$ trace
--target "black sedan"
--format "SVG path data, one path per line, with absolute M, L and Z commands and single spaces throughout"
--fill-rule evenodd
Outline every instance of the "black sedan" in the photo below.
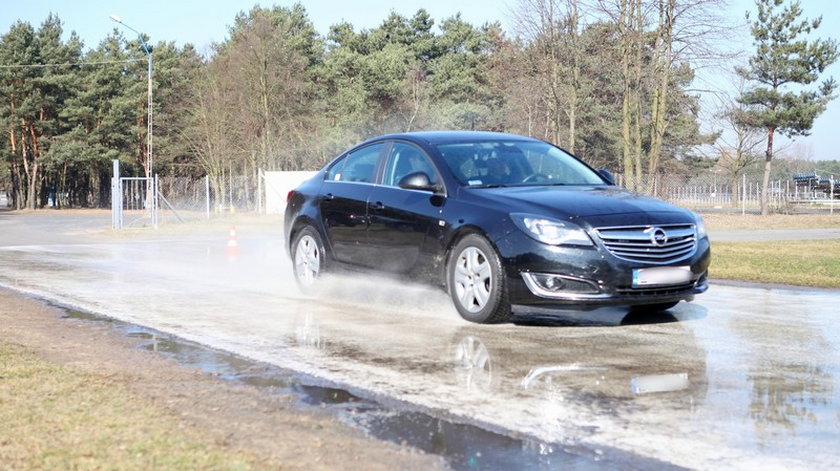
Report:
M 503 322 L 511 318 L 512 306 L 568 307 L 586 309 L 609 305 L 627 306 L 634 310 L 661 311 L 706 290 L 711 248 L 701 218 L 693 212 L 617 187 L 608 171 L 596 171 L 562 149 L 533 138 L 501 133 L 448 131 L 395 134 L 374 138 L 351 148 L 289 194 L 285 218 L 286 241 L 298 283 L 305 290 L 315 289 L 324 274 L 342 268 L 373 270 L 431 282 L 446 288 L 460 314 L 467 320 L 483 323 Z

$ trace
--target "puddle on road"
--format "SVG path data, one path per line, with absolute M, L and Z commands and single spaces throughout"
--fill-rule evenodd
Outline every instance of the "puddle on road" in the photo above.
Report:
M 438 418 L 418 411 L 402 410 L 359 397 L 345 390 L 321 385 L 322 381 L 298 373 L 222 351 L 217 350 L 148 328 L 105 317 L 60 306 L 55 306 L 66 313 L 61 317 L 66 319 L 108 323 L 124 335 L 141 340 L 140 348 L 156 352 L 175 360 L 181 365 L 198 368 L 226 380 L 267 389 L 274 393 L 296 397 L 298 408 L 313 408 L 333 414 L 344 422 L 361 429 L 370 436 L 440 456 L 455 470 L 563 469 L 568 470 L 656 469 L 673 469 L 673 465 L 615 450 L 571 449 L 568 445 L 545 443 L 525 438 L 515 438 L 483 429 L 474 425 L 464 424 Z

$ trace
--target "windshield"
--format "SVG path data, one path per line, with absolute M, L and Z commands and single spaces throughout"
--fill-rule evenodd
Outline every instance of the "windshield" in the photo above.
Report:
M 598 174 L 574 157 L 560 149 L 543 142 L 525 141 L 483 141 L 441 145 L 437 146 L 446 164 L 461 184 L 473 187 L 532 185 L 605 185 L 604 181 Z

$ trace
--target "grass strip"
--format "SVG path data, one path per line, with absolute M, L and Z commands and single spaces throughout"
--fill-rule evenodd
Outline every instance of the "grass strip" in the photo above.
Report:
M 713 279 L 725 279 L 769 283 L 776 283 L 812 287 L 840 288 L 840 239 L 828 240 L 761 242 L 713 242 L 710 275 Z
M 792 215 L 776 214 L 765 216 L 750 214 L 743 215 L 739 214 L 724 214 L 708 213 L 703 215 L 706 226 L 711 230 L 753 230 L 776 229 L 802 229 L 825 228 L 840 228 L 840 209 L 834 214 L 810 214 Z
M 275 467 L 255 457 L 224 449 L 165 410 L 129 392 L 114 379 L 45 362 L 19 346 L 0 341 L 0 460 L 3 469 L 144 469 L 167 470 L 202 469 L 242 470 Z

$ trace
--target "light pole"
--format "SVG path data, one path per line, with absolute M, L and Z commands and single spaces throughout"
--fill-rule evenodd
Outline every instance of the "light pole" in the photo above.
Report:
M 148 61 L 147 84 L 148 99 L 147 108 L 148 112 L 147 121 L 147 159 L 145 171 L 148 185 L 147 201 L 150 202 L 150 208 L 156 217 L 156 211 L 153 205 L 156 200 L 153 196 L 154 191 L 153 176 L 153 142 L 152 138 L 153 134 L 153 102 L 152 79 L 153 67 L 152 54 L 145 40 L 140 32 L 123 22 L 120 16 L 113 14 L 109 18 L 135 33 L 140 41 L 147 56 Z

